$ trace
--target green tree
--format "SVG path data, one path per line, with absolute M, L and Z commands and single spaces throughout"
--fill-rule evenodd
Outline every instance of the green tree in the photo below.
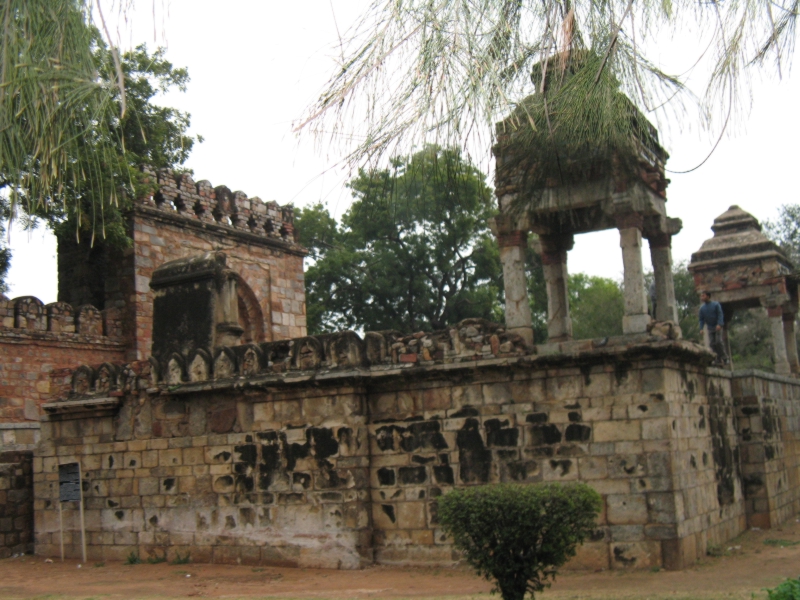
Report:
M 535 236 L 530 236 L 528 246 L 526 250 L 526 258 L 525 267 L 528 293 L 532 319 L 532 325 L 535 343 L 540 343 L 548 339 L 547 325 L 548 321 L 547 308 L 548 304 L 545 279 L 540 254 L 535 250 L 536 242 Z
M 602 501 L 598 493 L 585 484 L 566 485 L 552 484 L 535 485 L 501 484 L 453 490 L 438 500 L 438 518 L 445 532 L 452 536 L 455 546 L 462 552 L 465 559 L 479 574 L 494 582 L 504 600 L 522 600 L 530 591 L 531 597 L 549 585 L 548 580 L 555 577 L 557 569 L 575 554 L 576 547 L 588 537 L 595 525 L 595 520 L 602 506 Z
M 679 325 L 684 338 L 690 340 L 702 343 L 702 334 L 699 328 L 699 310 L 701 302 L 692 275 L 688 270 L 686 260 L 673 264 L 673 277 Z
M 157 96 L 172 89 L 185 91 L 190 76 L 185 68 L 175 68 L 165 57 L 165 50 L 160 48 L 150 54 L 144 44 L 121 56 L 121 68 L 125 78 L 126 112 L 121 118 L 121 93 L 118 87 L 112 94 L 115 110 L 103 113 L 107 121 L 73 143 L 75 165 L 82 165 L 89 175 L 84 178 L 68 179 L 61 184 L 58 205 L 17 204 L 23 210 L 19 217 L 25 226 L 35 227 L 40 219 L 46 221 L 59 238 L 80 236 L 83 240 L 93 243 L 98 240 L 119 247 L 128 245 L 129 241 L 122 214 L 129 207 L 131 199 L 144 191 L 139 168 L 144 163 L 157 168 L 178 167 L 185 162 L 195 142 L 203 138 L 186 135 L 191 120 L 189 114 L 156 104 Z M 113 53 L 99 41 L 93 54 L 99 70 L 111 68 L 114 63 Z M 82 162 L 86 156 L 100 155 L 111 150 L 118 160 Z M 10 259 L 10 251 L 4 247 L 0 251 L 0 285 L 4 281 L 3 258 Z M 12 206 L 3 195 L 0 199 L 0 212 L 10 213 Z
M 793 263 L 796 269 L 800 266 L 800 205 L 796 204 L 782 205 L 779 209 L 779 214 L 776 220 L 768 220 L 763 222 L 763 231 L 771 240 L 777 243 Z
M 756 368 L 770 372 L 774 372 L 774 355 L 771 328 L 765 309 L 760 307 L 736 312 L 728 325 L 728 331 L 731 360 L 736 369 Z
M 92 24 L 93 3 L 82 0 L 0 0 L 0 13 L 3 19 L 3 34 L 0 38 L 0 184 L 10 205 L 24 204 L 29 211 L 48 209 L 52 204 L 70 202 L 62 194 L 63 186 L 74 181 L 93 181 L 97 172 L 107 164 L 121 162 L 116 143 L 110 144 L 111 112 L 124 117 L 124 106 L 113 100 L 123 86 L 117 52 L 112 50 L 112 61 L 97 61 L 97 50 L 102 44 L 99 32 Z
M 488 220 L 493 214 L 492 196 L 483 174 L 462 157 L 459 151 L 430 146 L 412 156 L 393 159 L 390 169 L 362 170 L 348 185 L 355 200 L 338 225 L 321 205 L 299 211 L 297 226 L 303 244 L 311 249 L 313 260 L 306 273 L 309 331 L 316 332 L 357 328 L 369 330 L 396 329 L 407 331 L 439 329 L 468 317 L 497 318 L 499 303 L 499 252 L 488 227 Z
M 572 319 L 573 329 L 573 335 L 575 339 L 588 339 L 611 336 L 622 335 L 622 322 L 624 311 L 624 302 L 621 288 L 618 283 L 610 279 L 578 273 L 569 277 L 570 314 Z
M 131 200 L 144 192 L 140 167 L 144 164 L 157 168 L 179 168 L 187 159 L 196 141 L 202 141 L 202 137 L 189 136 L 190 114 L 157 104 L 158 96 L 174 89 L 185 93 L 189 78 L 187 68 L 177 68 L 165 58 L 165 50 L 159 47 L 151 55 L 144 44 L 121 55 L 121 69 L 125 82 L 125 114 L 121 118 L 116 110 L 105 113 L 109 121 L 91 137 L 85 136 L 80 142 L 84 154 L 90 154 L 92 147 L 112 147 L 121 160 L 104 163 L 94 170 L 92 178 L 67 182 L 62 188 L 63 205 L 36 213 L 46 219 L 59 236 L 76 235 L 76 231 L 84 238 L 102 238 L 112 245 L 123 246 L 129 244 L 122 214 L 130 205 Z M 110 68 L 113 63 L 113 53 L 100 43 L 94 55 L 99 69 Z M 114 88 L 113 101 L 118 108 L 121 104 L 120 88 Z

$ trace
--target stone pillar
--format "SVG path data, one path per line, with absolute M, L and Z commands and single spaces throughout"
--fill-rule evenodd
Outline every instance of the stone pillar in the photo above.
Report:
M 533 337 L 532 320 L 527 288 L 527 280 L 525 272 L 525 252 L 527 245 L 527 234 L 523 231 L 513 231 L 505 233 L 498 232 L 497 237 L 500 250 L 500 257 L 503 268 L 505 299 L 505 315 L 506 327 L 508 331 L 520 335 L 529 346 L 533 346 Z
M 659 233 L 648 237 L 656 290 L 656 312 L 654 316 L 657 321 L 672 321 L 677 324 L 678 320 L 677 303 L 676 304 L 672 267 L 671 244 L 671 235 L 664 233 Z
M 642 258 L 642 228 L 643 220 L 641 215 L 631 214 L 618 219 L 618 227 L 620 234 L 620 245 L 622 250 L 624 274 L 623 285 L 624 305 L 623 334 L 641 333 L 646 332 L 651 319 L 648 313 Z
M 791 371 L 787 350 L 784 328 L 783 310 L 781 306 L 775 307 L 767 307 L 768 316 L 770 321 L 774 351 L 774 355 L 775 373 L 783 375 L 789 375 Z
M 783 331 L 786 349 L 787 359 L 791 373 L 796 374 L 800 373 L 800 361 L 798 357 L 798 353 L 795 329 L 795 323 L 796 315 L 788 312 L 784 311 L 782 316 L 783 320 Z
M 541 256 L 548 300 L 548 342 L 558 342 L 572 339 L 572 326 L 569 309 L 568 286 L 567 252 L 573 248 L 574 240 L 571 234 L 563 235 L 540 235 Z

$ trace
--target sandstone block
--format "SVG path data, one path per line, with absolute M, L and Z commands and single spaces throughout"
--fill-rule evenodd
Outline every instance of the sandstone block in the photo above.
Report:
M 612 421 L 595 423 L 593 429 L 593 440 L 596 442 L 610 442 L 640 440 L 641 436 L 641 429 L 640 422 L 636 421 L 624 420 L 626 421 Z
M 565 569 L 574 570 L 598 571 L 607 570 L 609 567 L 609 548 L 607 544 L 603 543 L 584 543 L 576 549 L 576 555 L 565 564 Z
M 641 494 L 634 495 L 630 494 L 611 494 L 606 497 L 607 513 L 607 519 L 609 523 L 613 525 L 628 524 L 645 524 L 648 520 L 648 514 L 645 496 Z
M 611 569 L 643 569 L 662 565 L 661 556 L 661 545 L 657 542 L 623 542 L 621 543 L 612 543 L 610 547 L 611 553 Z
M 397 527 L 403 529 L 427 529 L 427 524 L 426 502 L 406 502 L 397 502 Z

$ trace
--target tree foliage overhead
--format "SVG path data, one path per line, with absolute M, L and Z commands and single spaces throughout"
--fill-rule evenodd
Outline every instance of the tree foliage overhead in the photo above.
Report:
M 338 225 L 325 208 L 320 205 L 299 211 L 296 221 L 301 243 L 310 248 L 314 262 L 306 271 L 309 330 L 315 332 L 347 329 L 419 331 L 439 329 L 468 317 L 497 318 L 500 282 L 499 252 L 488 228 L 488 220 L 493 214 L 491 195 L 483 174 L 462 158 L 459 151 L 430 146 L 412 156 L 394 159 L 390 169 L 363 171 L 348 184 L 355 200 Z
M 666 74 L 646 56 L 647 42 L 667 33 L 677 33 L 690 26 L 705 37 L 697 54 L 711 63 L 704 105 L 729 108 L 740 101 L 750 67 L 773 62 L 779 72 L 791 61 L 800 0 L 754 0 L 750 2 L 692 2 L 613 0 L 594 2 L 579 0 L 375 0 L 342 44 L 340 64 L 298 126 L 332 138 L 357 132 L 364 135 L 350 148 L 352 160 L 397 152 L 399 147 L 431 139 L 459 145 L 476 135 L 488 136 L 494 123 L 521 106 L 520 122 L 558 136 L 557 129 L 569 124 L 568 113 L 579 111 L 576 143 L 599 135 L 609 142 L 628 127 L 624 122 L 630 113 L 618 103 L 617 91 L 623 92 L 645 114 L 687 99 L 681 78 Z M 536 91 L 552 96 L 536 117 L 521 101 Z
M 173 89 L 185 91 L 190 76 L 185 68 L 177 68 L 165 58 L 165 49 L 158 49 L 151 53 L 142 45 L 120 56 L 120 69 L 125 79 L 125 114 L 121 110 L 121 87 L 110 88 L 110 110 L 103 112 L 85 133 L 71 144 L 69 158 L 74 169 L 82 169 L 86 176 L 65 179 L 59 186 L 56 202 L 48 204 L 22 202 L 17 204 L 17 218 L 26 226 L 35 226 L 37 217 L 45 220 L 59 237 L 79 237 L 87 241 L 102 239 L 114 246 L 126 246 L 129 241 L 122 214 L 133 198 L 142 193 L 140 165 L 148 164 L 156 168 L 177 168 L 185 162 L 195 142 L 203 138 L 187 135 L 191 115 L 156 103 L 159 95 Z M 115 60 L 111 50 L 97 39 L 92 56 L 99 72 L 114 68 Z M 13 193 L 0 195 L 0 216 L 7 218 L 11 215 L 14 193 L 19 200 L 27 199 L 28 191 L 6 179 Z M 0 239 L 0 292 L 11 254 Z M 41 171 L 40 165 L 33 163 L 29 174 L 34 177 Z
M 63 187 L 85 181 L 93 181 L 101 195 L 113 195 L 114 191 L 93 180 L 96 173 L 107 164 L 120 163 L 120 157 L 114 147 L 104 143 L 110 136 L 110 112 L 121 115 L 120 107 L 112 100 L 121 87 L 117 60 L 97 62 L 96 52 L 101 39 L 91 20 L 91 4 L 83 0 L 1 0 L 0 7 L 3 29 L 0 44 L 0 180 L 12 205 L 23 202 L 28 210 L 47 209 L 54 201 L 63 204 Z
M 36 213 L 46 219 L 59 235 L 105 238 L 111 245 L 123 246 L 128 243 L 121 212 L 128 208 L 132 199 L 142 194 L 140 166 L 144 164 L 157 168 L 178 168 L 186 161 L 195 142 L 203 138 L 188 135 L 190 115 L 174 108 L 156 104 L 158 96 L 171 90 L 186 91 L 189 76 L 187 68 L 177 68 L 165 58 L 165 49 L 159 48 L 150 54 L 144 44 L 120 55 L 120 68 L 125 80 L 125 114 L 121 116 L 121 94 L 119 88 L 114 88 L 112 102 L 115 109 L 106 113 L 107 122 L 97 125 L 93 135 L 84 137 L 79 143 L 82 154 L 91 154 L 94 147 L 99 154 L 107 150 L 115 153 L 116 160 L 102 163 L 93 168 L 91 178 L 66 182 L 61 191 L 62 203 Z M 111 68 L 114 63 L 113 53 L 100 42 L 94 54 L 99 70 Z

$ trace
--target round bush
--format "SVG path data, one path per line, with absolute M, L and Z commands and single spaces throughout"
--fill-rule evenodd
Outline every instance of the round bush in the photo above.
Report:
M 527 592 L 534 593 L 542 590 L 555 575 L 557 569 L 575 554 L 576 546 L 584 541 L 591 532 L 602 503 L 599 494 L 585 484 L 544 484 L 536 485 L 498 484 L 454 490 L 438 500 L 438 513 L 440 522 L 468 563 L 487 579 L 494 581 L 504 600 L 522 600 Z

